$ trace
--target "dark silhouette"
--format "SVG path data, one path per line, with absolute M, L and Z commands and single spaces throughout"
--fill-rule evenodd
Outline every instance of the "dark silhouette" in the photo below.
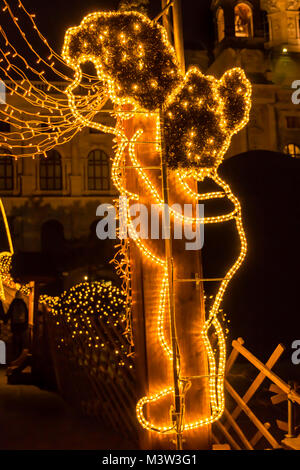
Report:
M 238 197 L 242 205 L 243 219 L 248 242 L 248 251 L 246 259 L 237 274 L 232 280 L 224 297 L 223 308 L 230 319 L 230 339 L 242 336 L 249 348 L 263 359 L 270 354 L 280 341 L 287 347 L 286 357 L 291 354 L 291 342 L 300 337 L 299 324 L 299 277 L 300 255 L 299 243 L 300 235 L 300 159 L 296 159 L 284 154 L 267 151 L 253 151 L 238 155 L 225 161 L 220 168 L 220 174 L 230 185 L 234 194 Z M 203 253 L 204 267 L 210 275 L 223 274 L 238 250 L 238 239 L 233 234 L 233 224 L 228 223 L 213 227 L 205 227 L 205 239 Z M 220 273 L 220 266 L 224 268 Z
M 21 353 L 24 349 L 28 347 L 28 310 L 26 304 L 22 298 L 21 292 L 17 291 L 14 299 L 11 303 L 8 310 L 7 314 L 7 318 L 11 320 L 11 329 L 13 337 L 13 359 L 16 359 Z

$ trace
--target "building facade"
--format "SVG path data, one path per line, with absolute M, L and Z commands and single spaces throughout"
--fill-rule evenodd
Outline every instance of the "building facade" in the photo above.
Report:
M 8 157 L 0 157 L 0 192 L 6 211 L 12 234 L 15 251 L 35 252 L 44 251 L 59 251 L 63 247 L 57 247 L 58 241 L 72 242 L 74 246 L 83 244 L 96 237 L 95 232 L 97 207 L 102 203 L 111 203 L 116 195 L 116 191 L 111 182 L 110 171 L 112 152 L 112 136 L 87 128 L 80 132 L 70 141 L 48 152 L 47 157 L 40 157 L 33 159 L 29 157 L 15 159 Z M 8 96 L 6 101 L 12 105 L 16 105 L 14 96 Z M 14 131 L 6 126 L 4 132 Z M 24 111 L 33 111 L 29 107 Z M 61 86 L 66 87 L 62 82 Z M 108 113 L 105 119 L 109 118 Z
M 205 72 L 219 77 L 226 69 L 237 66 L 242 67 L 253 85 L 253 103 L 248 126 L 232 139 L 232 143 L 226 157 L 232 156 L 250 150 L 267 150 L 286 153 L 295 157 L 300 156 L 300 106 L 293 102 L 292 97 L 300 86 L 300 35 L 299 18 L 300 0 L 251 0 L 247 1 L 227 0 L 213 0 L 211 7 L 214 19 L 215 29 L 215 38 L 214 59 Z

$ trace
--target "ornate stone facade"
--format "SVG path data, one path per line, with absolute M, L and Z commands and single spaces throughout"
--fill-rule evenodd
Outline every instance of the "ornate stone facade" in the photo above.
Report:
M 237 2 L 230 0 L 214 0 L 212 4 L 212 10 L 215 18 L 216 32 L 215 59 L 207 69 L 207 73 L 221 75 L 228 67 L 241 66 L 253 84 L 253 104 L 249 124 L 243 133 L 234 137 L 226 158 L 248 150 L 260 150 L 283 151 L 291 142 L 300 148 L 300 106 L 292 103 L 292 83 L 300 78 L 300 45 L 299 16 L 300 0 L 269 0 Z M 251 10 L 253 25 L 253 34 L 242 38 L 236 37 L 235 32 L 227 26 L 234 24 L 235 9 L 237 4 L 246 4 Z M 220 8 L 224 8 L 225 36 L 222 41 L 218 41 L 217 32 L 220 27 L 218 21 Z

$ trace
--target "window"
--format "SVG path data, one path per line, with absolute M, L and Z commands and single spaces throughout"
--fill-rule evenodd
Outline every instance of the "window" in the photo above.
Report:
M 108 156 L 103 150 L 97 149 L 89 153 L 88 158 L 88 190 L 109 190 L 109 161 Z
M 55 150 L 51 150 L 53 151 L 48 152 L 47 157 L 40 157 L 40 190 L 62 190 L 62 172 L 61 155 Z
M 300 116 L 286 116 L 287 128 L 292 129 L 296 129 L 300 128 Z
M 252 12 L 251 7 L 244 3 L 239 3 L 239 4 L 235 6 L 234 12 L 235 16 L 235 36 L 238 37 L 251 37 L 252 35 Z
M 14 186 L 13 162 L 13 158 L 9 156 L 1 156 L 0 159 L 0 190 L 12 190 Z M 8 153 L 7 149 L 4 153 Z
M 225 26 L 224 15 L 224 11 L 222 8 L 218 8 L 216 15 L 217 27 L 218 37 L 218 41 L 220 42 L 224 39 L 225 35 Z
M 291 143 L 286 145 L 285 144 L 283 151 L 287 154 L 294 158 L 300 158 L 300 146 L 299 146 L 295 144 Z

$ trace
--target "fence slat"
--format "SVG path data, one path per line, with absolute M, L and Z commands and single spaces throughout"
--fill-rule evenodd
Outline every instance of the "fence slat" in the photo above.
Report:
M 250 441 L 251 444 L 254 448 L 255 446 L 263 436 L 260 430 L 257 430 L 253 437 Z M 266 422 L 265 424 L 264 422 L 264 426 L 267 430 L 270 429 L 271 426 L 270 423 Z
M 230 443 L 235 450 L 241 450 L 241 448 L 238 444 L 225 428 L 220 421 L 217 421 L 216 424 L 217 426 L 224 435 L 229 443 Z
M 233 388 L 228 382 L 229 381 L 225 380 L 225 384 L 226 388 L 230 394 L 245 413 L 253 423 L 260 431 L 271 445 L 272 445 L 273 448 L 279 448 L 281 447 L 270 433 L 264 426 L 263 424 L 256 416 Z
M 234 348 L 233 348 L 231 352 L 229 357 L 226 362 L 226 374 L 228 374 L 235 362 L 239 354 L 238 350 Z M 238 338 L 237 340 L 242 346 L 244 343 L 244 342 L 243 338 Z
M 224 411 L 224 415 L 234 430 L 237 434 L 247 450 L 253 450 L 253 447 L 245 435 L 240 427 L 232 417 L 228 410 L 226 408 Z
M 260 372 L 250 386 L 247 391 L 242 398 L 245 403 L 248 403 L 257 390 L 260 386 L 266 377 L 264 373 Z M 273 367 L 280 357 L 285 349 L 283 345 L 279 344 L 273 352 L 265 365 L 270 369 Z M 232 417 L 235 421 L 237 419 L 242 410 L 238 405 L 232 413 Z M 226 423 L 225 426 L 227 429 L 229 428 L 228 423 Z M 238 342 L 241 344 L 243 343 Z
M 284 392 L 288 394 L 288 396 L 291 400 L 296 402 L 300 405 L 300 395 L 294 391 L 291 387 L 267 367 L 251 353 L 245 348 L 237 341 L 233 341 L 232 345 L 258 369 L 273 382 Z

